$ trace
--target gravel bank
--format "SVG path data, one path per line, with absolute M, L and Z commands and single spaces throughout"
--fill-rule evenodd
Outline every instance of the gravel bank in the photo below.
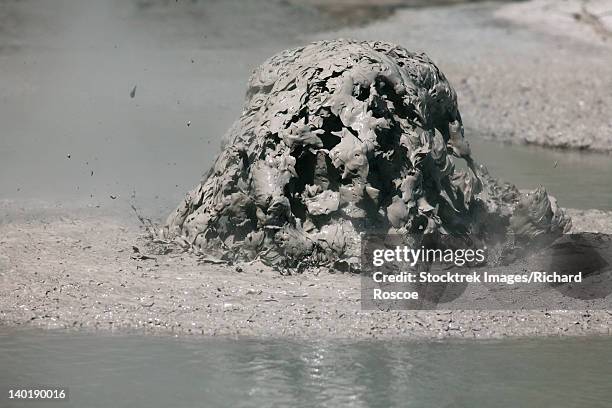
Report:
M 581 231 L 612 234 L 612 213 L 610 212 L 595 209 L 589 210 L 584 210 L 568 209 L 567 214 L 572 218 L 573 224 L 573 228 L 571 232 L 583 232 Z
M 423 9 L 400 9 L 389 19 L 358 28 L 348 28 L 319 35 L 315 38 L 336 38 L 377 39 L 397 43 L 409 49 L 425 51 L 445 73 L 459 95 L 459 104 L 465 124 L 472 134 L 476 133 L 488 138 L 553 147 L 612 152 L 612 93 L 606 91 L 612 88 L 612 63 L 611 40 L 602 37 L 601 29 L 594 30 L 586 17 L 575 18 L 572 13 L 581 12 L 580 2 L 572 0 L 566 2 L 538 1 L 515 4 L 485 3 Z M 604 13 L 603 8 L 599 6 L 586 13 Z M 550 3 L 559 3 L 565 5 L 552 7 Z M 559 19 L 566 24 L 556 24 Z

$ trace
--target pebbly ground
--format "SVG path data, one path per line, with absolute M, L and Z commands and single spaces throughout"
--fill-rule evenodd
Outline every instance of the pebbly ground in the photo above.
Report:
M 0 226 L 0 325 L 8 326 L 115 331 L 136 331 L 154 334 L 320 338 L 440 338 L 447 337 L 488 338 L 510 336 L 579 335 L 610 334 L 612 311 L 391 311 L 362 311 L 360 305 L 360 279 L 356 275 L 331 273 L 325 270 L 285 276 L 260 264 L 220 265 L 203 262 L 190 253 L 160 251 L 161 247 L 152 246 L 135 220 L 123 220 L 111 214 L 97 214 L 93 211 L 46 210 L 45 215 L 30 211 L 12 214 L 10 222 L 3 221 Z M 612 232 L 612 213 L 596 211 L 570 211 L 574 217 L 575 231 Z
M 490 2 L 428 8 L 398 8 L 391 17 L 362 27 L 351 27 L 315 35 L 317 39 L 338 37 L 364 39 L 375 38 L 400 44 L 408 49 L 425 51 L 442 70 L 456 89 L 467 135 L 479 134 L 483 137 L 517 143 L 534 144 L 549 147 L 612 152 L 612 93 L 608 92 L 612 87 L 612 0 L 582 1 L 531 0 L 526 2 L 510 3 Z

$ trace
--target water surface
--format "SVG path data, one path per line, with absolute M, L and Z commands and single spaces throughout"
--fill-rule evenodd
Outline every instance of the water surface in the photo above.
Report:
M 595 208 L 599 209 L 612 210 L 612 156 L 607 154 L 600 154 L 589 152 L 550 149 L 529 145 L 514 145 L 476 138 L 470 138 L 472 150 L 478 161 L 486 166 L 491 174 L 516 185 L 521 189 L 534 189 L 542 185 L 559 200 L 559 204 L 563 207 L 585 209 Z
M 3 329 L 0 333 L 0 388 L 12 385 L 51 384 L 67 386 L 70 393 L 70 402 L 53 406 L 82 407 L 147 407 L 262 407 L 266 406 L 383 407 L 395 406 L 414 407 L 608 407 L 612 397 L 612 338 L 589 338 L 486 341 L 446 341 L 425 343 L 394 341 L 326 341 L 195 339 L 159 337 L 95 335 L 56 332 L 18 331 Z

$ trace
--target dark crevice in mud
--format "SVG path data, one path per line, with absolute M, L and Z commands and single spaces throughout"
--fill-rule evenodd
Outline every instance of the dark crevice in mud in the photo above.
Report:
M 331 134 L 333 132 L 340 132 L 344 127 L 344 125 L 339 117 L 330 113 L 328 113 L 324 110 L 321 111 L 323 121 L 321 129 L 325 131 L 325 135 Z M 330 146 L 323 146 L 327 149 L 330 149 L 334 147 L 336 143 Z M 336 136 L 338 143 L 341 139 L 337 136 Z
M 306 220 L 306 206 L 302 201 L 301 196 L 307 185 L 314 184 L 317 161 L 316 155 L 300 146 L 290 154 L 296 159 L 295 171 L 296 175 L 289 183 L 285 185 L 285 194 L 289 199 L 292 213 L 301 220 Z
M 296 163 L 295 167 L 296 175 L 294 184 L 295 188 L 294 193 L 302 193 L 304 190 L 306 185 L 310 185 L 314 183 L 315 171 L 317 162 L 317 158 L 315 154 L 308 150 L 304 150 L 301 146 L 291 155 L 296 158 Z
M 321 140 L 323 144 L 323 148 L 329 150 L 333 149 L 339 142 L 340 144 L 340 137 L 333 134 L 328 130 L 330 128 L 325 127 L 325 133 L 321 134 L 319 137 Z
M 358 86 L 356 95 L 354 95 L 358 100 L 363 102 L 367 101 L 370 96 L 370 88 L 366 86 Z
M 377 92 L 386 103 L 386 111 L 388 115 L 394 115 L 401 119 L 413 120 L 413 121 L 418 119 L 423 120 L 418 114 L 414 106 L 408 106 L 400 95 L 396 91 L 394 86 L 387 77 L 377 77 L 375 80 L 375 84 Z
M 522 194 L 512 185 L 498 183 L 472 156 L 463 128 L 454 91 L 444 76 L 427 56 L 388 43 L 338 40 L 319 42 L 273 56 L 251 76 L 244 113 L 233 127 L 209 177 L 193 190 L 168 220 L 160 235 L 186 247 L 232 260 L 258 259 L 276 267 L 326 266 L 358 270 L 360 259 L 360 233 L 373 231 L 399 235 L 416 245 L 426 236 L 439 237 L 442 242 L 483 243 L 488 245 L 519 246 L 557 237 L 570 227 L 570 221 L 552 198 L 542 188 L 531 194 Z M 455 171 L 456 160 L 466 160 L 468 171 Z

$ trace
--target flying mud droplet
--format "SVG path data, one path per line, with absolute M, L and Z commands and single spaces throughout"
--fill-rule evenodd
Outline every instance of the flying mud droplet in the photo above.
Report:
M 135 98 L 137 86 L 135 85 L 130 92 L 130 96 L 131 98 Z
M 427 56 L 389 43 L 336 40 L 319 42 L 279 53 L 262 64 L 251 76 L 242 115 L 225 136 L 223 149 L 203 181 L 191 191 L 169 217 L 160 234 L 200 253 L 230 261 L 259 259 L 280 269 L 325 266 L 341 270 L 359 268 L 361 249 L 360 234 L 366 232 L 397 234 L 418 245 L 424 237 L 462 236 L 490 247 L 511 240 L 514 246 L 549 237 L 557 237 L 571 226 L 570 220 L 542 187 L 532 194 L 521 194 L 514 185 L 498 183 L 473 157 L 464 130 L 455 92 L 443 74 Z M 466 161 L 467 170 L 456 170 L 455 165 L 458 160 Z

